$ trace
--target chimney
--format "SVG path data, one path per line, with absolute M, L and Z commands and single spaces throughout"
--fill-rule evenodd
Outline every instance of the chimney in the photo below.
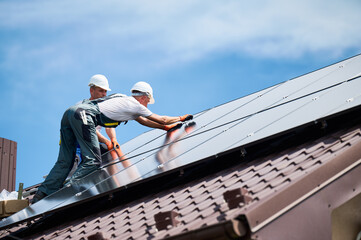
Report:
M 0 192 L 4 189 L 8 190 L 9 192 L 14 191 L 15 191 L 16 169 L 17 146 L 17 142 L 2 138 L 0 138 Z

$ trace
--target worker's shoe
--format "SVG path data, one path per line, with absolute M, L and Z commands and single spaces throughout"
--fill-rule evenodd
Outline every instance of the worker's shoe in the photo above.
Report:
M 31 200 L 30 203 L 33 204 L 39 201 L 47 196 L 46 194 L 40 191 L 37 191 L 34 196 Z

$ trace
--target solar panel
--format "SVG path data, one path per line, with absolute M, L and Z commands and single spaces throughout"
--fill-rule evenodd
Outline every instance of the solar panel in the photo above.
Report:
M 127 158 L 132 163 L 131 167 L 124 169 L 120 162 L 106 165 L 74 184 L 66 186 L 57 192 L 0 222 L 0 229 L 12 224 L 39 216 L 47 212 L 55 211 L 59 209 L 100 194 L 109 192 L 136 182 L 140 183 L 145 179 L 217 155 L 225 151 L 230 151 L 277 134 L 361 105 L 360 91 L 361 87 L 361 54 L 351 58 L 249 95 L 207 110 L 194 115 L 193 121 L 185 123 L 181 129 L 168 134 L 161 130 L 151 130 L 125 143 L 121 147 Z

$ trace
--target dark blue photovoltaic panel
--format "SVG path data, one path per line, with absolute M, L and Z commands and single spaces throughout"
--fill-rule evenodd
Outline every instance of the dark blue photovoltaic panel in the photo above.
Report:
M 189 121 L 179 130 L 167 135 L 163 130 L 152 130 L 142 134 L 121 146 L 123 152 L 133 165 L 125 170 L 121 163 L 105 166 L 100 170 L 86 177 L 75 184 L 66 186 L 62 189 L 33 205 L 9 217 L 0 223 L 1 228 L 17 222 L 36 217 L 44 213 L 55 210 L 92 197 L 98 194 L 110 191 L 137 181 L 141 183 L 143 179 L 205 159 L 229 150 L 236 149 L 251 143 L 323 118 L 348 109 L 361 105 L 361 55 L 349 59 L 274 86 L 213 108 L 194 115 L 193 126 Z

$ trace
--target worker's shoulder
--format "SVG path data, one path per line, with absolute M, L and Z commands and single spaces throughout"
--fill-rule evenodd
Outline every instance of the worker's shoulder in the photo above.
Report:
M 116 93 L 109 95 L 109 97 L 129 97 L 127 95 L 119 93 Z
M 116 99 L 127 99 L 128 97 L 127 95 L 119 93 L 115 93 L 110 95 L 109 95 L 102 98 L 100 98 L 95 101 L 100 102 L 107 100 Z

